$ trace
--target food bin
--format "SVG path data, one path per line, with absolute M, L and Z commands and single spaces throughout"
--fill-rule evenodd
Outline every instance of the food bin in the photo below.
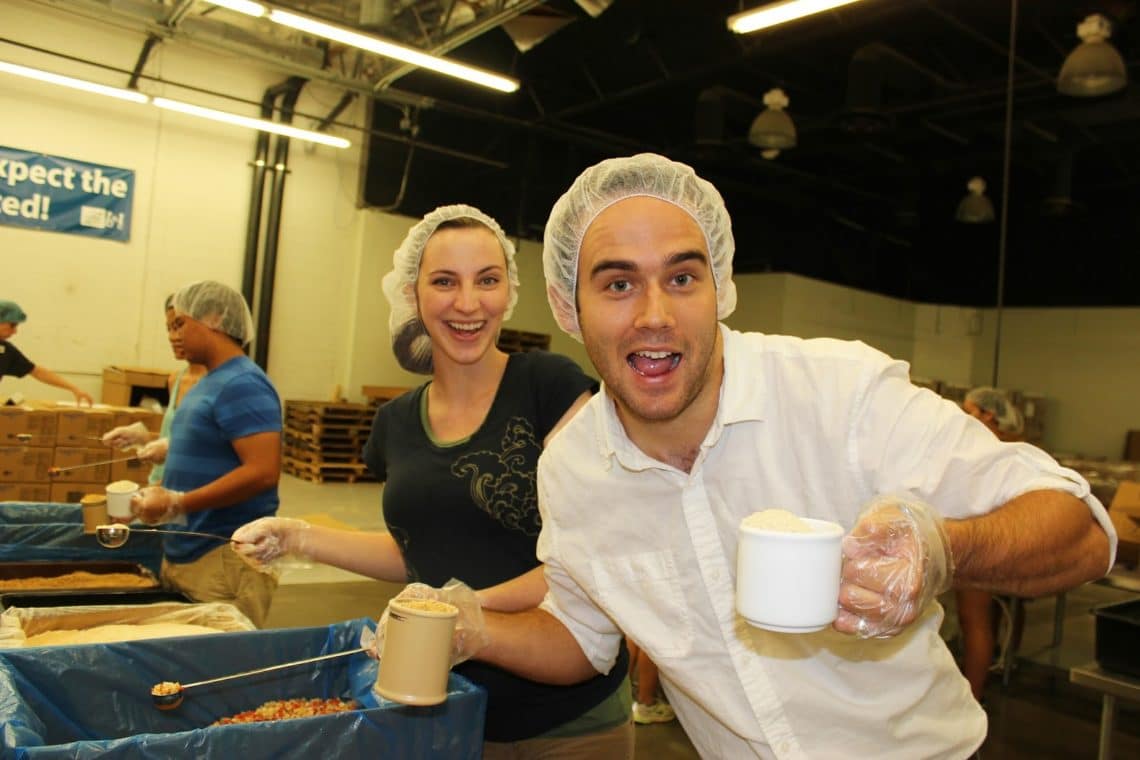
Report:
M 1094 608 L 1095 622 L 1095 658 L 1103 669 L 1140 678 L 1140 599 L 1131 599 L 1126 601 L 1107 604 Z
M 113 550 L 101 546 L 94 536 L 83 532 L 82 510 L 78 504 L 65 504 L 22 502 L 2 502 L 0 506 L 0 562 L 19 561 L 100 561 L 113 560 L 137 562 L 158 576 L 162 557 L 162 538 L 160 534 L 134 533 L 123 547 Z
M 191 624 L 212 629 L 218 633 L 255 630 L 256 626 L 232 604 L 219 602 L 205 603 L 159 603 L 143 605 L 96 605 L 31 608 L 10 607 L 0 614 L 0 649 L 28 646 L 27 640 L 40 634 L 61 631 L 85 631 L 99 626 L 116 625 L 130 625 Z
M 158 587 L 159 583 L 154 573 L 140 564 L 124 561 L 78 561 L 70 562 L 48 561 L 29 561 L 25 562 L 0 562 L 0 580 L 20 582 L 25 585 L 2 588 L 4 592 L 98 590 L 103 591 L 153 589 Z M 53 579 L 76 572 L 84 572 L 96 575 L 125 574 L 136 578 L 138 583 L 114 585 L 114 581 L 108 580 L 106 585 L 88 586 L 49 585 Z M 45 579 L 45 585 L 37 585 L 32 579 Z
M 455 673 L 450 675 L 447 701 L 433 707 L 412 707 L 378 699 L 371 695 L 377 664 L 363 653 L 186 690 L 184 702 L 176 710 L 156 710 L 149 692 L 154 683 L 172 680 L 189 683 L 358 647 L 363 628 L 375 629 L 375 622 L 362 618 L 325 627 L 267 630 L 108 644 L 6 650 L 0 653 L 0 735 L 6 743 L 4 756 L 66 760 L 78 757 L 123 758 L 240 757 L 255 753 L 257 757 L 384 757 L 476 760 L 481 756 L 486 692 Z M 363 709 L 303 719 L 211 727 L 214 720 L 249 710 L 271 700 L 290 698 L 355 698 Z

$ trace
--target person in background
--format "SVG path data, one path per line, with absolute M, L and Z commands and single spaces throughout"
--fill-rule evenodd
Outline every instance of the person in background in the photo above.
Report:
M 470 634 L 455 641 L 458 652 L 543 682 L 569 684 L 613 670 L 628 635 L 656 662 L 670 704 L 702 758 L 964 758 L 977 750 L 986 736 L 986 719 L 938 631 L 943 612 L 935 599 L 955 582 L 961 587 L 1027 595 L 1051 593 L 1101 576 L 1111 567 L 1117 538 L 1106 511 L 1081 477 L 1030 445 L 1001 443 L 952 403 L 910 383 L 908 366 L 858 342 L 736 332 L 721 323 L 735 308 L 732 223 L 718 191 L 689 167 L 652 153 L 604 161 L 586 170 L 556 203 L 546 224 L 543 256 L 548 298 L 561 329 L 582 340 L 604 386 L 549 442 L 537 469 L 543 529 L 537 545 L 549 589 L 539 609 L 507 614 L 488 610 L 463 620 Z M 767 506 L 839 523 L 846 529 L 837 616 L 830 627 L 810 633 L 778 633 L 748 625 L 734 608 L 737 535 L 742 519 Z M 436 596 L 469 610 L 464 589 L 434 589 Z
M 963 644 L 962 670 L 970 685 L 974 698 L 982 703 L 986 683 L 993 658 L 996 630 L 994 608 L 996 603 L 989 591 L 978 589 L 955 589 L 955 600 Z M 1024 433 L 1024 421 L 1019 411 L 1002 391 L 991 387 L 978 387 L 969 391 L 962 405 L 964 411 L 984 424 L 1000 441 L 1018 441 Z
M 148 476 L 148 485 L 161 485 L 165 458 L 169 444 L 170 431 L 175 413 L 184 396 L 206 374 L 207 368 L 202 364 L 187 362 L 183 367 L 169 375 L 167 383 L 169 400 L 162 418 L 160 429 L 157 433 L 150 430 L 141 421 L 114 428 L 101 437 L 104 444 L 123 451 L 137 449 L 138 460 L 155 463 Z M 176 342 L 174 327 L 175 315 L 172 295 L 167 297 L 164 307 L 167 333 L 175 358 L 179 360 L 186 360 L 181 345 Z
M 632 709 L 632 716 L 635 723 L 645 725 L 655 723 L 669 722 L 675 719 L 675 714 L 670 705 L 659 697 L 659 675 L 657 667 L 649 657 L 631 640 L 626 638 L 630 653 L 631 671 L 636 697 Z
M 241 294 L 223 283 L 203 281 L 185 286 L 173 296 L 172 345 L 187 361 L 205 366 L 207 373 L 184 397 L 171 425 L 162 484 L 144 487 L 132 500 L 133 515 L 149 525 L 185 519 L 185 529 L 228 537 L 243 523 L 277 513 L 282 450 L 282 414 L 279 396 L 266 374 L 242 352 L 253 335 L 252 317 Z M 230 601 L 257 626 L 264 624 L 277 579 L 250 566 L 216 539 L 187 535 L 165 536 L 162 582 L 196 601 Z
M 235 550 L 263 564 L 285 554 L 298 555 L 385 581 L 440 585 L 454 577 L 479 590 L 477 601 L 488 609 L 512 611 L 536 607 L 547 588 L 534 550 L 541 525 L 535 479 L 536 461 L 557 430 L 589 398 L 596 385 L 570 358 L 542 351 L 506 354 L 496 346 L 499 333 L 517 301 L 518 279 L 514 247 L 496 221 L 470 205 L 438 207 L 413 226 L 394 255 L 394 266 L 381 283 L 391 308 L 389 320 L 394 354 L 404 369 L 431 377 L 425 384 L 379 407 L 363 454 L 371 472 L 384 483 L 382 508 L 387 533 L 336 530 L 285 518 L 259 520 L 235 532 Z M 543 685 L 486 664 L 464 661 L 455 670 L 488 690 L 483 758 L 633 758 L 631 699 L 625 656 L 622 667 L 572 685 Z
M 0 379 L 4 376 L 23 377 L 30 374 L 35 379 L 46 384 L 66 390 L 73 394 L 77 404 L 93 405 L 93 400 L 91 396 L 70 382 L 48 369 L 29 360 L 9 339 L 17 333 L 19 325 L 26 321 L 27 315 L 18 304 L 9 300 L 0 300 Z

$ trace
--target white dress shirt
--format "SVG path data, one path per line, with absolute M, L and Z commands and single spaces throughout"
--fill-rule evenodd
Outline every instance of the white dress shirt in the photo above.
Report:
M 1032 445 L 1001 443 L 984 426 L 951 403 L 909 383 L 908 365 L 857 342 L 737 333 L 722 325 L 725 370 L 718 412 L 689 474 L 649 457 L 628 440 L 608 393 L 599 393 L 548 445 L 537 468 L 542 525 L 538 548 L 550 588 L 542 606 L 565 624 L 598 672 L 612 668 L 623 631 L 657 663 L 668 698 L 698 751 L 706 758 L 964 758 L 982 744 L 987 720 L 938 633 L 944 610 L 935 602 L 903 633 L 891 639 L 863 640 L 828 629 L 808 634 L 780 634 L 751 627 L 734 611 L 737 535 L 740 520 L 758 510 L 781 507 L 803 516 L 836 521 L 849 531 L 865 503 L 882 494 L 905 493 L 925 501 L 950 518 L 982 514 L 1024 492 L 1049 488 L 1064 490 L 1084 500 L 1116 546 L 1112 523 L 1084 480 Z

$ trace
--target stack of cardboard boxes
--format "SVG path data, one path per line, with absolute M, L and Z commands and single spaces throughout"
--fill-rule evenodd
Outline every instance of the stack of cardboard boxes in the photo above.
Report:
M 28 402 L 20 405 L 0 407 L 0 501 L 56 502 L 75 503 L 86 493 L 103 493 L 106 483 L 125 479 L 145 484 L 151 465 L 134 460 L 122 461 L 77 469 L 68 468 L 116 459 L 126 459 L 131 455 L 107 447 L 101 441 L 102 435 L 112 428 L 141 421 L 152 431 L 157 431 L 161 423 L 161 414 L 143 409 L 100 405 L 93 408 L 60 407 L 48 402 Z M 52 468 L 62 468 L 57 474 Z

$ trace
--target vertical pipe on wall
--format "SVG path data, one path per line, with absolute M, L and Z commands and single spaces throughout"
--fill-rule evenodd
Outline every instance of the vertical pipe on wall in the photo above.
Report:
M 288 137 L 277 135 L 276 139 L 272 181 L 267 214 L 264 253 L 262 260 L 261 281 L 255 322 L 256 334 L 254 360 L 264 370 L 268 370 L 268 348 L 275 281 L 276 264 L 285 181 L 288 170 L 288 160 L 290 141 Z M 280 121 L 287 124 L 292 122 L 295 106 L 306 79 L 292 76 L 288 81 L 280 107 Z

